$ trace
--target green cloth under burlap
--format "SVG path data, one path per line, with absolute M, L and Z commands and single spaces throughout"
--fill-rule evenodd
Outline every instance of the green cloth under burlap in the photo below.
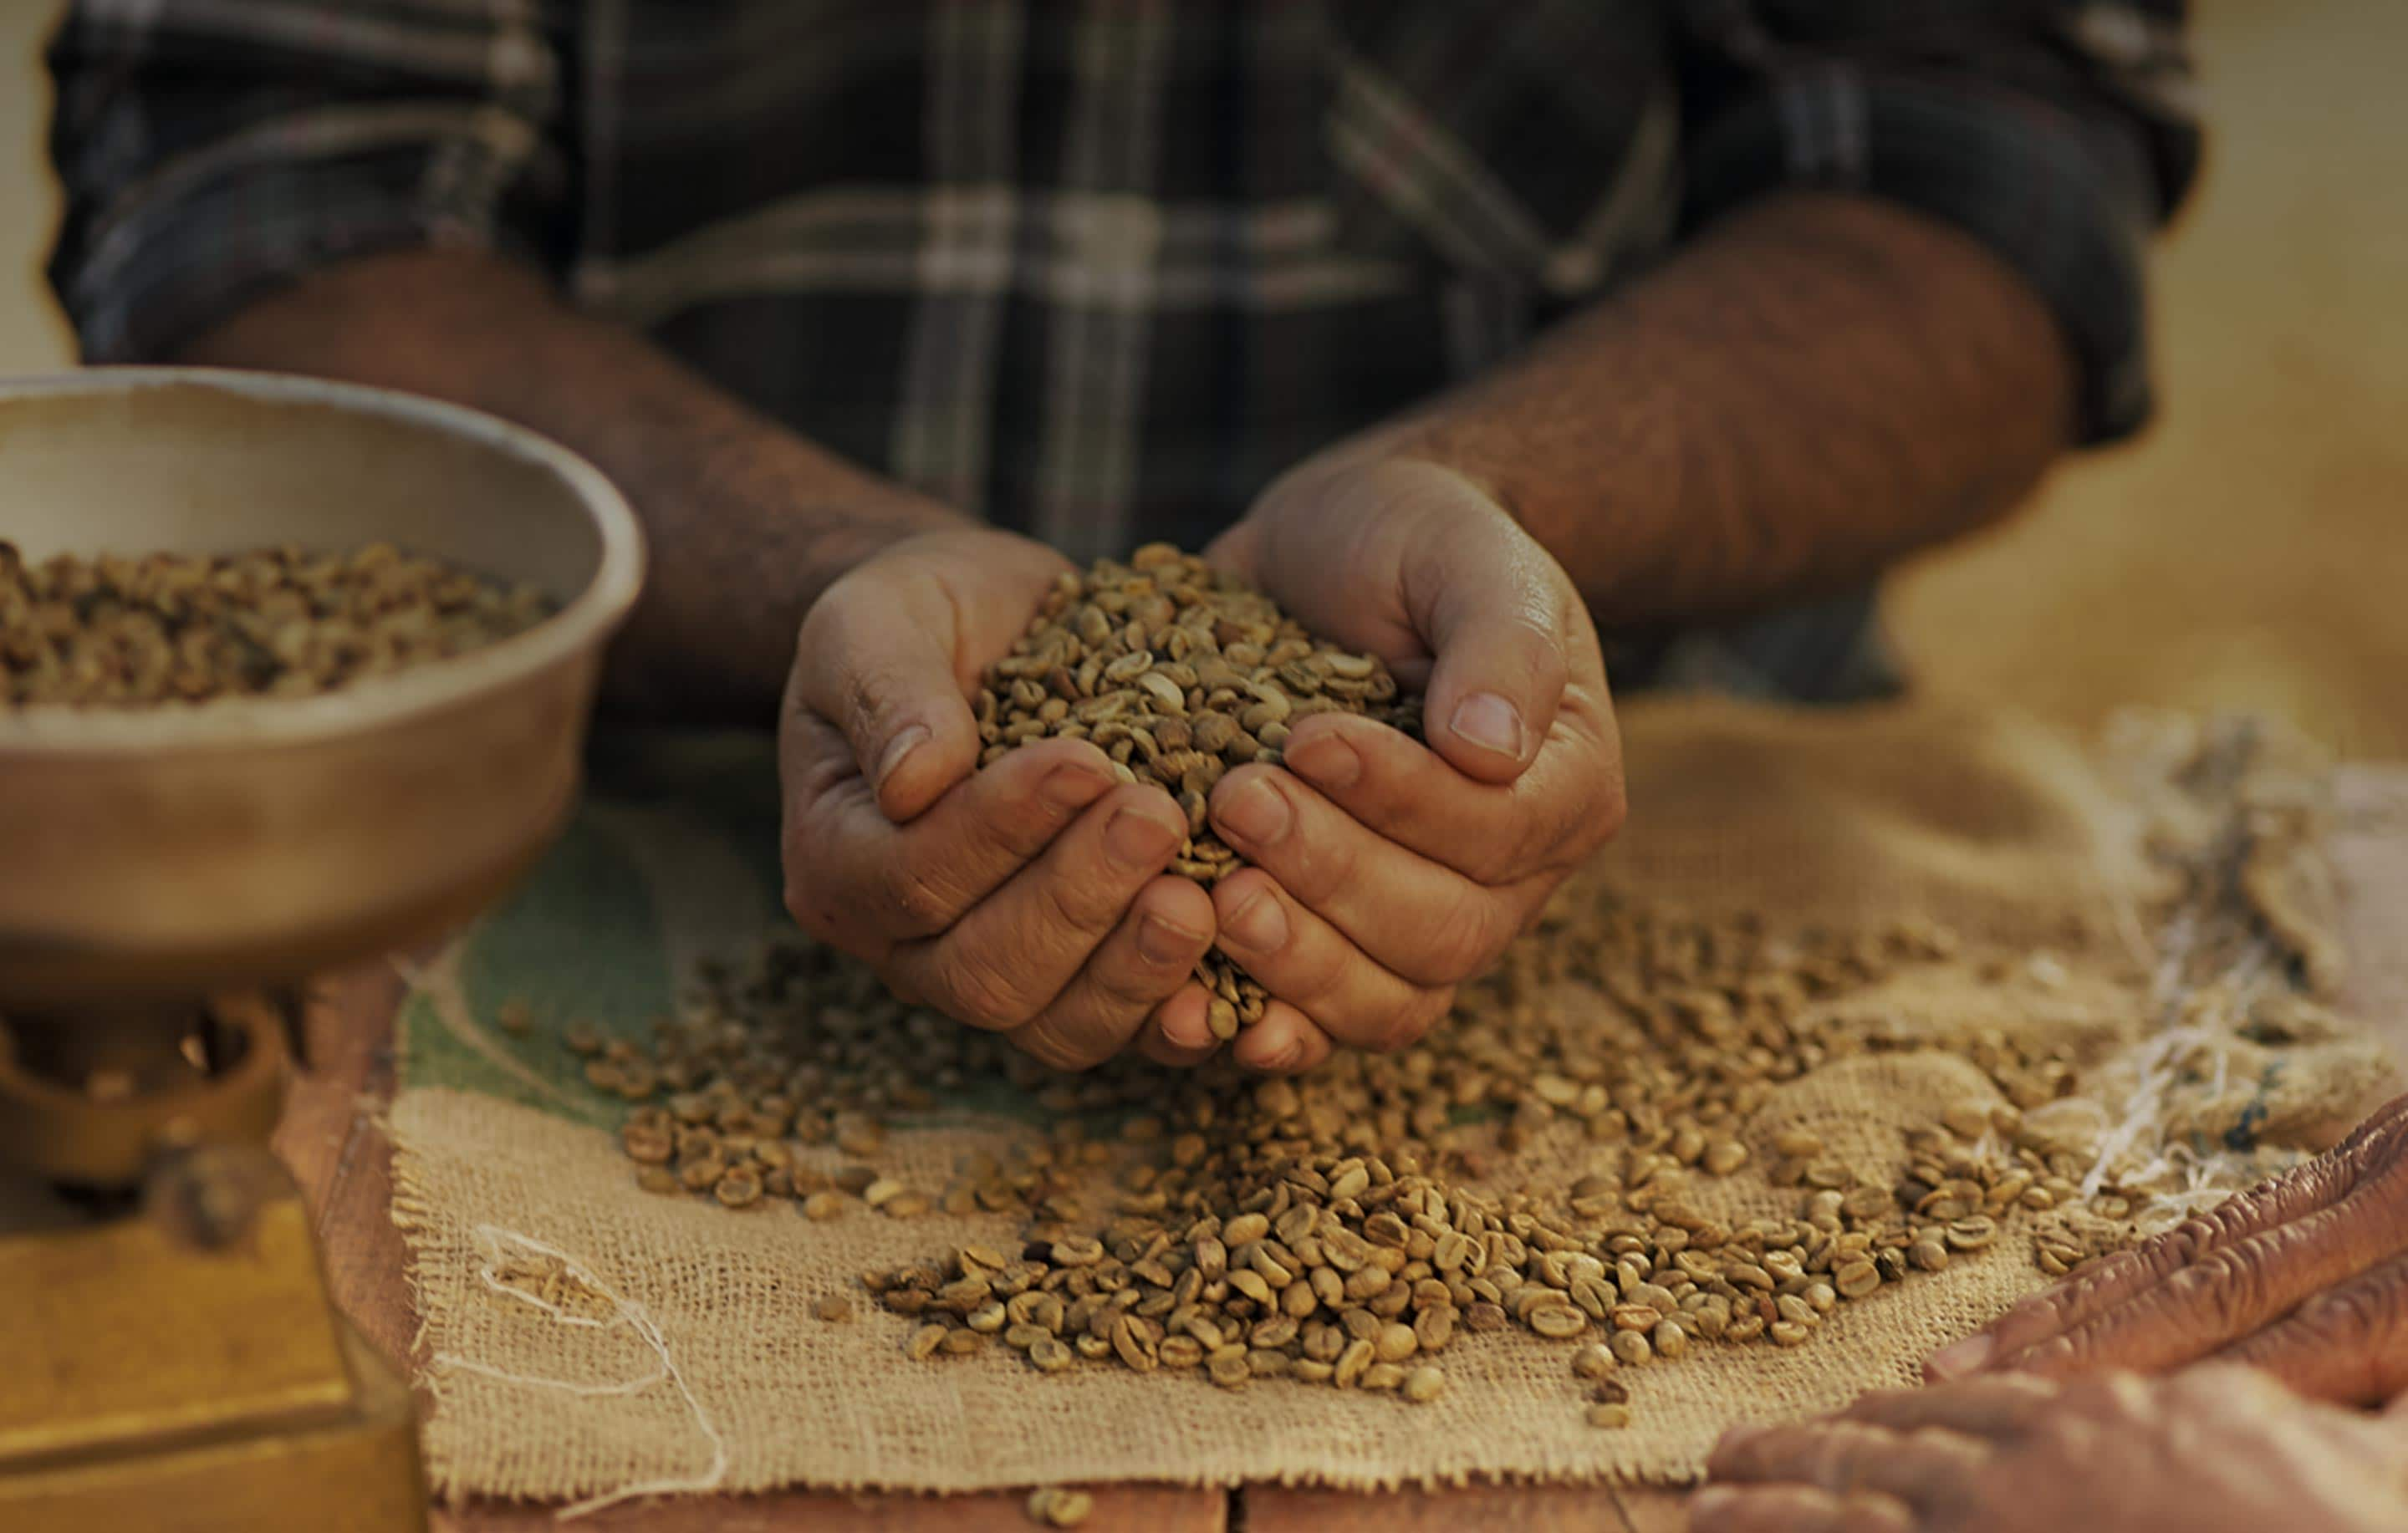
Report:
M 698 957 L 739 958 L 779 926 L 774 770 L 764 742 L 715 740 L 599 751 L 594 791 L 572 829 L 523 891 L 413 977 L 401 1091 L 393 1108 L 397 1196 L 424 1325 L 418 1360 L 436 1398 L 424 1448 L 439 1493 L 574 1499 L 660 1491 L 814 1485 L 950 1491 L 1066 1481 L 1317 1482 L 1356 1488 L 1464 1477 L 1684 1480 L 1726 1425 L 1836 1408 L 1865 1388 L 1910 1382 L 1923 1354 L 2041 1286 L 2026 1215 L 1989 1249 L 1841 1308 L 1804 1347 L 1698 1345 L 1684 1360 L 1625 1369 L 1634 1419 L 1620 1432 L 1587 1426 L 1566 1346 L 1521 1331 L 1459 1335 L 1443 1356 L 1447 1391 L 1431 1405 L 1272 1380 L 1233 1396 L 1187 1376 L 1089 1366 L 1045 1377 L 1006 1350 L 916 1365 L 901 1355 L 912 1322 L 870 1307 L 857 1274 L 979 1243 L 1016 1247 L 1016 1221 L 998 1215 L 804 1219 L 783 1199 L 746 1211 L 638 1191 L 613 1133 L 625 1106 L 590 1091 L 557 1032 L 571 1018 L 642 1039 Z M 2077 1096 L 2046 1110 L 2118 1180 L 2168 1194 L 2139 1211 L 2161 1224 L 2332 1131 L 2381 1095 L 2386 1075 L 2372 1043 L 2298 994 L 2332 967 L 2315 913 L 2315 774 L 2203 771 L 2200 731 L 2172 720 L 2131 735 L 2110 769 L 2067 738 L 2018 722 L 1919 709 L 1805 715 L 1701 702 L 1629 709 L 1630 829 L 1566 898 L 1606 892 L 1701 914 L 1753 910 L 1775 928 L 1935 921 L 1958 934 L 1962 954 L 1846 997 L 1919 1047 L 1853 1055 L 1777 1089 L 1743 1134 L 1757 1154 L 1737 1177 L 1698 1184 L 1694 1201 L 1722 1219 L 1795 1211 L 1799 1196 L 1762 1179 L 1774 1134 L 1805 1125 L 1864 1170 L 1889 1177 L 1904 1163 L 1901 1131 L 1995 1088 L 1950 1042 L 1985 1028 L 2050 1029 L 2081 1065 Z M 993 1086 L 899 1127 L 877 1161 L 913 1187 L 940 1190 L 965 1157 L 1039 1132 L 1035 1107 Z M 2185 924 L 2183 883 L 2143 852 L 2148 835 L 2257 859 L 2258 876 L 2193 878 L 2211 900 L 2247 887 L 2307 892 L 2261 921 Z M 1525 1152 L 1523 1170 L 1567 1186 L 1612 1153 L 1566 1130 Z M 505 1001 L 524 998 L 538 1021 L 525 1037 L 495 1024 Z M 838 1292 L 856 1297 L 851 1322 L 820 1322 L 813 1306 Z

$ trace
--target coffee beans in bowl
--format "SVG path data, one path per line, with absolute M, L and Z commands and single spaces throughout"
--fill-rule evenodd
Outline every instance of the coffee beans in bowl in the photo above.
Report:
M 129 709 L 239 697 L 298 697 L 336 691 L 358 681 L 471 652 L 534 627 L 552 612 L 549 599 L 530 586 L 507 587 L 445 563 L 380 541 L 343 553 L 289 546 L 221 555 L 60 556 L 32 563 L 0 540 L 0 705 Z

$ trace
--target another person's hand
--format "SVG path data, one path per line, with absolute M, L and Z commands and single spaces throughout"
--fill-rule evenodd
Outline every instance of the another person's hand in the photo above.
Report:
M 1254 581 L 1315 633 L 1383 657 L 1409 688 L 1426 688 L 1426 745 L 1368 720 L 1330 712 L 1297 722 L 1284 745 L 1284 769 L 1252 766 L 1228 772 L 1210 799 L 1212 827 L 1253 865 L 1214 886 L 1220 948 L 1272 993 L 1272 1005 L 1232 1046 L 1241 1065 L 1287 1071 L 1315 1065 L 1337 1044 L 1384 1051 L 1412 1042 L 1445 1013 L 1458 983 L 1485 967 L 1536 913 L 1551 891 L 1619 827 L 1625 805 L 1619 744 L 1597 636 L 1580 595 L 1555 561 L 1478 486 L 1431 464 L 1345 453 L 1283 478 L 1206 555 Z M 1179 1008 L 1164 1014 L 1172 1053 L 1210 1051 L 1200 1016 Z
M 2092 1528 L 2129 1533 L 2255 1533 L 2293 1528 L 2363 1533 L 2408 1526 L 2408 1420 L 2370 1416 L 2300 1399 L 2262 1374 L 2237 1366 L 2205 1365 L 2165 1379 L 2113 1371 L 2065 1383 L 2013 1374 L 1865 1397 L 1837 1418 L 1813 1424 L 1740 1429 L 1727 1435 L 1710 1460 L 1711 1483 L 1691 1499 L 1691 1533 L 2056 1533 Z
M 805 619 L 781 721 L 786 906 L 807 932 L 868 962 L 895 991 L 982 1028 L 1004 1031 L 1033 1056 L 1062 1068 L 1083 1068 L 1119 1051 L 1187 980 L 1214 936 L 1212 900 L 1196 883 L 1163 872 L 1187 831 L 1184 815 L 1158 787 L 1117 783 L 1108 757 L 1085 741 L 1050 740 L 1015 749 L 980 771 L 981 740 L 968 698 L 984 666 L 1006 653 L 1068 564 L 1046 547 L 1010 535 L 968 528 L 911 537 L 872 555 L 827 587 Z
M 1933 1380 L 2010 1370 L 2060 1377 L 2107 1366 L 2160 1371 L 2207 1355 L 2262 1368 L 2302 1394 L 2345 1403 L 2370 1403 L 2408 1391 L 2408 1096 L 2378 1110 L 2336 1148 L 2131 1250 L 2103 1260 L 1931 1356 L 1925 1372 Z

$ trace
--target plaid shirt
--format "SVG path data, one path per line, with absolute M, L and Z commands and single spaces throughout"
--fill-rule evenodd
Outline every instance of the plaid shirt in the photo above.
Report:
M 1296 460 L 1495 364 L 1551 321 L 1611 291 L 1718 212 L 1784 186 L 1844 187 L 1895 199 L 1966 228 L 2019 269 L 2056 310 L 2081 366 L 2084 437 L 2119 436 L 2147 414 L 2140 250 L 2183 193 L 2197 160 L 2177 0 L 82 0 L 54 39 L 54 152 L 69 202 L 50 274 L 92 361 L 151 360 L 313 265 L 417 244 L 503 249 L 541 266 L 585 309 L 626 320 L 729 389 L 822 444 L 1081 559 L 1157 537 L 1200 545 Z M 1870 593 L 1733 629 L 1620 645 L 1617 676 L 1827 697 L 1881 688 Z

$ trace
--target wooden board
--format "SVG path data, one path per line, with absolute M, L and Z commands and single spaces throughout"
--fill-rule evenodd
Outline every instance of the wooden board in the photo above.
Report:
M 1030 1533 L 1032 1525 L 1018 1493 L 991 1493 L 942 1497 L 885 1495 L 847 1496 L 791 1493 L 759 1497 L 718 1497 L 710 1502 L 707 1525 L 713 1533 Z M 1219 1533 L 1227 1526 L 1226 1494 L 1159 1486 L 1122 1486 L 1094 1489 L 1095 1508 L 1080 1533 Z M 566 1527 L 606 1533 L 689 1533 L 705 1525 L 693 1497 L 609 1508 Z M 553 1506 L 479 1504 L 463 1511 L 436 1512 L 432 1533 L 561 1533 Z
M 1491 1486 L 1444 1490 L 1363 1494 L 1312 1488 L 1249 1486 L 1245 1493 L 1245 1533 L 1326 1533 L 1330 1530 L 1390 1533 L 1632 1533 L 1621 1494 L 1612 1489 L 1552 1486 Z
M 388 967 L 340 975 L 320 987 L 306 1022 L 312 1070 L 296 1084 L 274 1142 L 318 1211 L 317 1227 L 336 1300 L 366 1335 L 398 1364 L 408 1356 L 416 1329 L 404 1281 L 404 1243 L 389 1217 L 391 1149 L 380 1121 L 394 1086 L 393 1024 L 402 985 Z M 1684 1493 L 1656 1486 L 1606 1490 L 1504 1486 L 1372 1495 L 1254 1485 L 1241 1495 L 1246 1533 L 1476 1533 L 1484 1529 L 1544 1532 L 1684 1533 Z M 2346 1005 L 2377 1026 L 2408 1062 L 2408 767 L 2353 767 L 2341 777 L 2343 826 L 2333 852 L 2352 969 Z M 597 1533 L 671 1533 L 707 1523 L 730 1533 L 853 1533 L 872 1529 L 909 1533 L 1001 1533 L 1031 1527 L 1017 1493 L 941 1497 L 796 1494 L 713 1499 L 706 1515 L 691 1499 L 626 1504 L 585 1521 Z M 1219 1533 L 1232 1526 L 1231 1497 L 1220 1492 L 1145 1485 L 1098 1488 L 1087 1530 Z M 437 1533 L 528 1533 L 557 1526 L 551 1506 L 481 1504 L 437 1512 Z

